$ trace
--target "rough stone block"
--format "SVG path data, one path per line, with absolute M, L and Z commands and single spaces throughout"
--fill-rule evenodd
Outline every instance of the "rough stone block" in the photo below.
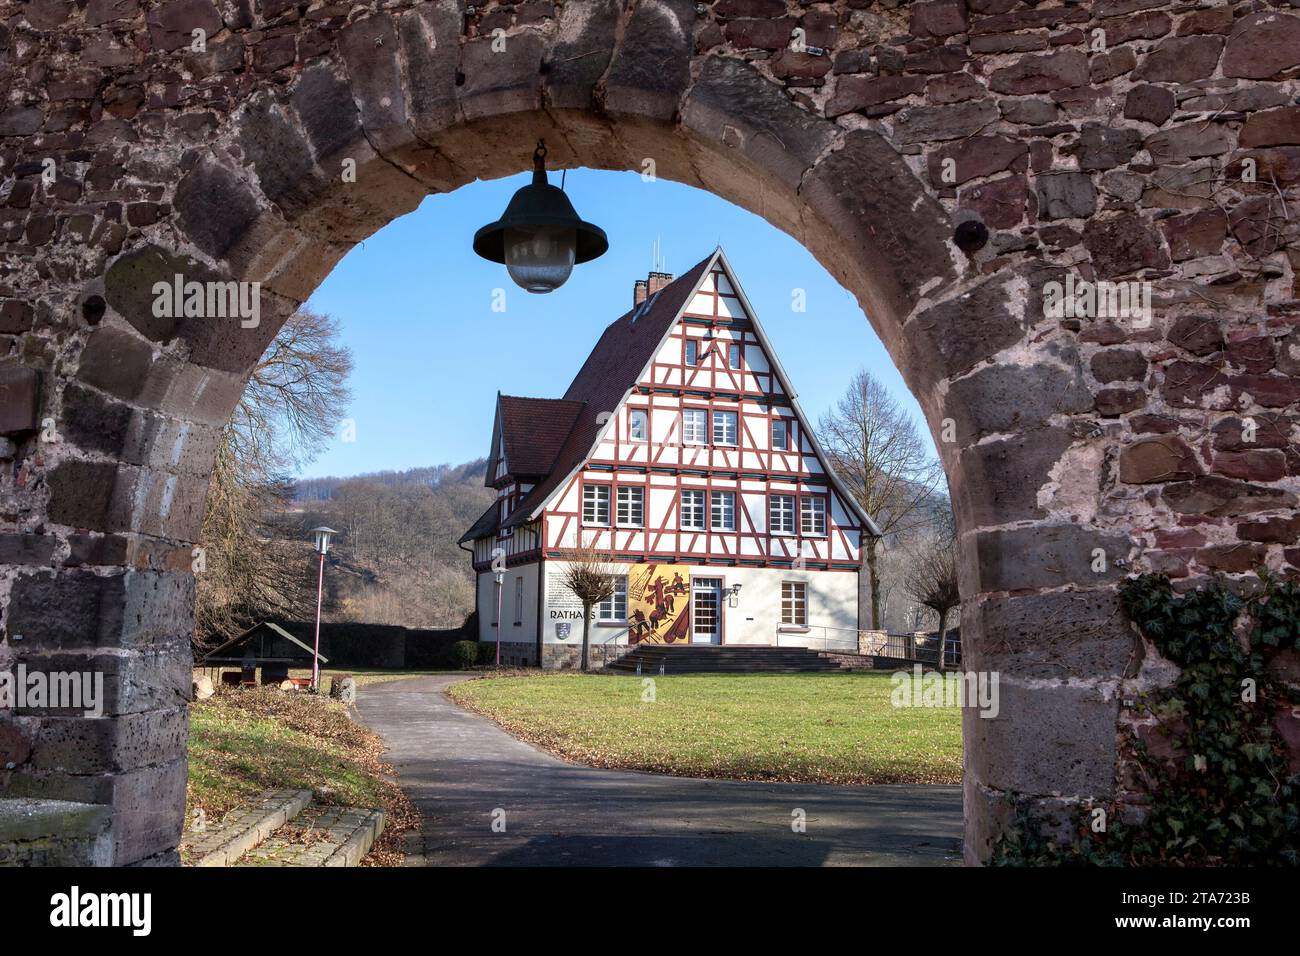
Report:
M 59 703 L 74 703 L 73 707 L 26 707 L 19 710 L 19 714 L 30 716 L 76 717 L 80 716 L 109 717 L 175 708 L 188 702 L 193 679 L 193 655 L 190 641 L 177 639 L 167 644 L 152 645 L 124 655 L 117 650 L 73 653 L 57 652 L 23 660 L 29 675 L 39 671 L 74 697 L 62 697 Z
M 1084 413 L 1092 407 L 1092 397 L 1079 370 L 1077 354 L 1061 354 L 1061 362 L 1052 361 L 1053 356 L 1045 356 L 1045 361 L 1030 365 L 994 364 L 951 382 L 944 407 L 944 416 L 952 418 L 956 426 L 955 438 L 958 445 L 965 446 L 988 434 L 1015 432 L 1042 426 L 1054 415 Z
M 184 760 L 188 735 L 188 709 L 182 706 L 123 715 L 110 720 L 82 717 L 44 717 L 33 744 L 30 766 L 35 773 L 52 772 L 78 774 L 122 773 L 179 759 Z
M 1138 484 L 1177 481 L 1190 479 L 1202 474 L 1202 468 L 1193 450 L 1179 438 L 1172 436 L 1162 436 L 1138 441 L 1122 449 L 1120 456 L 1120 480 L 1126 483 Z
M 810 232 L 807 242 L 825 262 L 836 263 L 843 274 L 864 279 L 859 288 L 876 285 L 868 307 L 900 317 L 908 312 L 923 288 L 941 287 L 953 278 L 953 265 L 947 242 L 950 227 L 943 209 L 934 198 L 905 197 L 902 185 L 913 177 L 905 162 L 882 137 L 870 131 L 856 131 L 846 134 L 842 147 L 828 154 L 808 177 L 801 191 L 810 212 L 825 224 L 825 231 Z M 870 275 L 861 275 L 861 266 L 850 265 L 859 255 L 879 263 Z M 881 277 L 891 277 L 899 283 L 899 288 L 881 288 Z M 858 256 L 845 255 L 853 249 Z
M 1141 646 L 1122 609 L 1116 589 L 1072 590 L 993 598 L 965 604 L 962 613 L 963 668 L 983 672 L 995 671 L 1017 679 L 1121 679 L 1137 664 Z
M 1265 79 L 1276 76 L 1300 63 L 1300 18 L 1272 11 L 1248 14 L 1237 21 L 1227 42 L 1222 62 L 1223 76 L 1253 79 Z
M 1055 588 L 1074 585 L 1084 588 L 1097 588 L 1124 577 L 1123 568 L 1116 565 L 1117 559 L 1128 560 L 1134 544 L 1127 535 L 1070 525 L 1058 524 L 976 532 L 963 547 L 961 564 L 962 594 L 966 599 L 980 593 Z
M 1074 440 L 1063 428 L 1039 428 L 1014 437 L 986 442 L 964 448 L 957 455 L 958 468 L 953 472 L 950 483 L 953 507 L 960 527 L 970 529 L 1044 517 L 1045 512 L 1038 502 L 1038 493 L 1049 481 L 1049 473 Z
M 172 851 L 179 843 L 184 823 L 187 766 L 182 739 L 180 759 L 123 773 L 74 774 L 58 771 L 15 773 L 10 782 L 9 795 L 64 799 L 107 806 L 112 814 L 113 866 L 133 864 Z
M 458 115 L 456 76 L 459 59 L 462 16 L 460 0 L 440 0 L 423 4 L 399 14 L 396 21 L 406 72 L 409 100 L 407 107 L 413 129 L 423 139 L 429 140 L 454 123 Z
M 216 259 L 222 259 L 258 217 L 259 209 L 251 188 L 229 169 L 207 159 L 196 165 L 178 182 L 173 202 L 181 227 L 196 246 Z
M 750 66 L 735 60 L 711 58 L 691 91 L 683 111 L 682 122 L 704 142 L 716 148 L 737 152 L 749 162 L 775 176 L 791 188 L 796 188 L 806 172 L 830 145 L 835 135 L 834 126 L 799 109 Z
M 77 570 L 19 576 L 13 582 L 6 619 L 6 633 L 12 641 L 15 635 L 21 636 L 23 648 L 41 652 L 98 648 L 144 648 L 154 646 L 169 646 L 191 637 L 194 587 L 193 575 L 187 572 L 128 571 L 107 575 Z
M 993 718 L 981 717 L 974 708 L 963 708 L 963 735 L 966 742 L 967 773 L 987 787 L 1029 795 L 1105 798 L 1113 792 L 1117 758 L 1116 731 L 1118 700 L 1098 688 L 1061 682 L 1025 684 L 1004 677 L 999 684 L 999 714 Z
M 7 365 L 0 368 L 0 435 L 10 436 L 21 435 L 37 430 L 40 423 L 40 373 L 35 369 L 23 366 Z
M 622 42 L 615 53 L 605 81 L 604 106 L 612 114 L 632 114 L 665 121 L 676 114 L 679 102 L 689 83 L 696 13 L 695 4 L 686 0 L 648 0 L 637 4 L 624 28 Z M 692 98 L 699 91 L 702 101 L 718 108 L 717 97 L 729 88 L 725 75 L 711 74 L 712 78 L 701 75 L 692 90 Z M 753 96 L 743 85 L 734 90 L 739 95 Z M 716 58 L 710 58 L 704 66 L 707 75 Z M 739 61 L 727 60 L 719 63 L 743 66 Z M 744 115 L 738 103 L 733 115 Z M 684 110 L 683 120 L 691 125 Z M 719 137 L 722 131 L 716 130 L 712 134 Z M 720 80 L 724 89 L 716 88 Z

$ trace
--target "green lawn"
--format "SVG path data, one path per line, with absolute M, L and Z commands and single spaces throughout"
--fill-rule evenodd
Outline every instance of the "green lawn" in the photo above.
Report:
M 460 704 L 490 717 L 517 736 L 565 758 L 596 766 L 647 770 L 662 773 L 742 779 L 859 784 L 961 782 L 961 712 L 956 708 L 894 708 L 890 701 L 891 684 L 889 674 L 847 674 L 654 676 L 655 701 L 642 701 L 644 677 L 566 674 L 482 679 L 457 684 L 448 691 Z

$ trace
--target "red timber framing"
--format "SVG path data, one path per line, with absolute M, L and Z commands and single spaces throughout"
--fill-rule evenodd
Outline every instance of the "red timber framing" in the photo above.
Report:
M 635 381 L 628 381 L 622 400 L 605 416 L 586 457 L 568 470 L 540 506 L 531 507 L 525 527 L 538 529 L 528 548 L 507 555 L 507 565 L 542 558 L 559 558 L 578 541 L 608 551 L 619 561 L 672 563 L 721 568 L 738 566 L 858 571 L 861 535 L 874 533 L 874 527 L 831 474 L 768 341 L 719 248 L 696 281 L 658 345 Z M 582 524 L 583 488 L 594 485 L 609 486 L 609 524 Z M 621 526 L 617 519 L 618 488 L 642 488 L 642 526 Z M 681 528 L 682 491 L 704 492 L 705 528 Z M 712 529 L 712 494 L 730 491 L 735 505 L 731 530 Z M 771 532 L 772 499 L 780 494 L 794 499 L 790 532 Z M 824 534 L 803 532 L 802 502 L 815 498 L 823 502 Z M 705 416 L 704 442 L 683 441 L 683 411 L 700 410 Z M 734 414 L 736 444 L 715 444 L 715 413 Z M 646 412 L 646 438 L 630 437 L 630 411 Z M 785 422 L 786 448 L 772 449 L 773 422 Z M 510 486 L 504 495 L 512 512 L 524 495 Z M 696 364 L 686 365 L 686 341 L 697 341 Z M 732 367 L 732 346 L 739 346 L 739 367 Z M 487 568 L 476 548 L 475 569 Z

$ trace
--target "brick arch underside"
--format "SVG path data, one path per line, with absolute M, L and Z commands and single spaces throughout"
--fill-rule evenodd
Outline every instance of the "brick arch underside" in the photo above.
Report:
M 111 718 L 98 721 L 39 714 L 0 718 L 3 792 L 111 804 L 115 862 L 167 859 L 182 830 L 193 579 L 189 569 L 216 442 L 253 364 L 280 325 L 350 248 L 433 193 L 527 169 L 534 140 L 545 137 L 552 165 L 645 171 L 715 192 L 798 238 L 859 300 L 925 411 L 948 473 L 962 545 L 963 640 L 969 666 L 1001 673 L 999 718 L 964 717 L 966 859 L 982 862 L 1022 797 L 1042 819 L 1123 791 L 1121 681 L 1138 678 L 1144 650 L 1119 614 L 1115 590 L 1126 566 L 1212 570 L 1220 538 L 1184 530 L 1187 514 L 1221 518 L 1247 497 L 1250 511 L 1286 513 L 1295 504 L 1295 464 L 1243 491 L 1179 438 L 1181 408 L 1204 408 L 1194 381 L 1201 341 L 1161 340 L 1189 316 L 1243 339 L 1287 332 L 1261 317 L 1272 279 L 1243 280 L 1211 305 L 1178 285 L 1152 332 L 1044 319 L 1041 288 L 1081 261 L 1078 242 L 1024 243 L 991 206 L 960 202 L 934 178 L 935 149 L 954 150 L 947 133 L 937 145 L 896 117 L 882 123 L 863 106 L 836 120 L 834 104 L 790 96 L 770 62 L 752 62 L 707 32 L 732 26 L 678 2 L 561 4 L 555 19 L 508 23 L 504 51 L 493 51 L 491 31 L 469 38 L 459 4 L 444 1 L 297 25 L 297 59 L 230 92 L 227 112 L 188 108 L 181 101 L 97 123 L 71 156 L 89 182 L 104 165 L 149 188 L 150 201 L 118 206 L 119 222 L 97 210 L 69 212 L 38 268 L 30 260 L 11 272 L 5 294 L 22 301 L 28 328 L 17 363 L 39 377 L 11 385 L 57 426 L 57 442 L 15 432 L 0 569 L 6 636 L 0 664 L 106 670 Z M 153 316 L 153 283 L 174 277 L 261 282 L 261 325 Z M 1111 217 L 1112 237 L 1084 259 L 1085 275 L 1119 275 L 1171 263 L 1164 245 L 1152 252 Z M 148 20 L 150 71 L 197 70 L 179 42 L 209 7 L 186 1 L 170 21 Z M 37 128 L 3 140 L 30 178 L 49 149 Z M 986 219 L 995 240 L 968 258 L 951 241 L 955 223 Z M 197 72 L 220 77 L 221 44 L 249 30 L 219 23 Z M 1236 386 L 1231 412 L 1274 414 L 1278 405 Z M 997 117 L 987 89 L 961 108 L 993 110 L 955 141 L 959 145 Z M 1039 194 L 1038 203 L 1078 204 L 1081 183 Z M 1280 540 L 1251 545 L 1251 555 L 1276 565 L 1287 559 Z M 1128 395 L 1147 372 L 1161 395 L 1138 401 Z M 1164 481 L 1179 483 L 1185 508 L 1158 500 Z M 1274 370 L 1250 370 L 1276 390 L 1297 386 Z M 920 51 L 964 43 L 921 33 Z M 1096 208 L 1056 215 L 1086 229 Z M 1028 155 L 1004 166 L 1024 178 Z M 30 249 L 30 227 L 8 245 Z M 1131 270 L 1114 262 L 1131 252 L 1140 260 Z M 42 194 L 54 214 L 58 185 Z

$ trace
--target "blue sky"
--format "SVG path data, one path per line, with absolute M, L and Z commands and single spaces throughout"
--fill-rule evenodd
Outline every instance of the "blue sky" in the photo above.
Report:
M 925 434 L 920 410 L 856 302 L 798 242 L 754 215 L 707 192 L 664 180 L 645 183 L 637 173 L 581 169 L 568 172 L 566 190 L 580 215 L 606 229 L 611 249 L 596 261 L 576 267 L 567 284 L 549 295 L 530 295 L 510 282 L 503 266 L 477 258 L 470 246 L 476 228 L 498 217 L 528 174 L 468 185 L 450 194 L 428 197 L 416 211 L 393 222 L 353 249 L 318 288 L 308 304 L 339 319 L 355 360 L 349 416 L 355 423 L 355 442 L 333 441 L 301 476 L 340 475 L 466 461 L 488 453 L 496 393 L 543 397 L 560 397 L 606 325 L 630 307 L 633 282 L 652 268 L 652 247 L 658 239 L 669 272 L 680 275 L 721 244 L 774 345 L 806 412 L 815 419 L 833 404 L 857 369 L 866 368 L 908 404 Z M 796 287 L 806 290 L 807 312 L 795 313 L 791 301 Z M 505 313 L 491 310 L 495 289 L 505 289 Z

